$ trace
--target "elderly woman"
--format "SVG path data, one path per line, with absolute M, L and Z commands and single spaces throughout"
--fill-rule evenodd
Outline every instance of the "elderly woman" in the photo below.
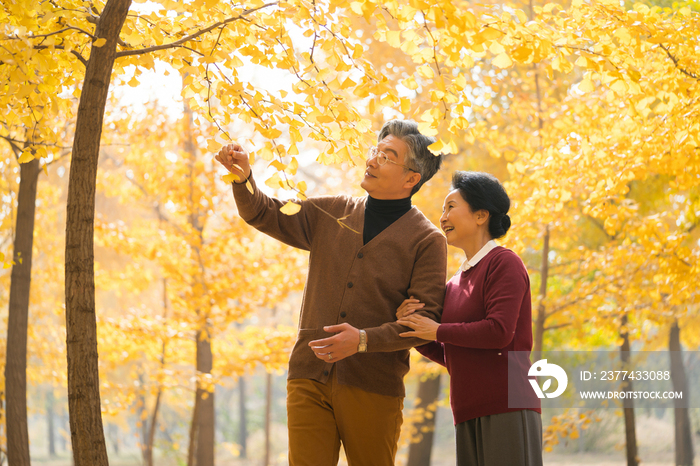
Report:
M 414 330 L 401 334 L 406 337 L 416 337 L 433 341 L 417 348 L 421 354 L 446 367 L 450 375 L 450 398 L 456 429 L 458 466 L 521 466 L 542 465 L 542 430 L 539 399 L 532 393 L 528 395 L 530 408 L 508 407 L 508 353 L 514 351 L 528 359 L 532 346 L 530 281 L 524 263 L 513 251 L 497 245 L 494 240 L 504 236 L 511 225 L 509 215 L 510 199 L 498 179 L 486 173 L 457 171 L 452 178 L 453 189 L 446 197 L 440 223 L 449 244 L 463 250 L 466 258 L 459 270 L 447 284 L 441 324 L 413 313 L 423 305 L 415 299 L 405 300 L 397 311 L 398 322 Z M 519 381 L 527 380 L 528 363 L 515 365 Z

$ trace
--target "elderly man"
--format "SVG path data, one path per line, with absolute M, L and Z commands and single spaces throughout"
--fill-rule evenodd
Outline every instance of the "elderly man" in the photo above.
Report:
M 290 358 L 287 391 L 289 443 L 289 464 L 293 466 L 328 466 L 337 464 L 342 443 L 350 466 L 389 466 L 394 464 L 401 424 L 404 390 L 403 378 L 409 369 L 409 348 L 425 341 L 398 336 L 407 329 L 396 323 L 395 312 L 404 299 L 413 296 L 425 304 L 420 313 L 438 322 L 441 315 L 446 277 L 446 244 L 443 235 L 411 202 L 411 196 L 438 171 L 442 157 L 433 155 L 427 148 L 434 140 L 421 134 L 413 121 L 391 120 L 384 125 L 378 137 L 378 145 L 369 150 L 361 186 L 367 193 L 367 197 L 355 198 L 343 195 L 314 198 L 300 202 L 301 210 L 291 217 L 280 212 L 283 202 L 265 195 L 257 188 L 251 172 L 248 153 L 237 143 L 223 147 L 215 159 L 241 179 L 233 184 L 233 192 L 240 215 L 251 226 L 291 246 L 310 251 L 309 270 L 302 306 L 297 340 Z M 254 186 L 252 195 L 244 184 L 247 179 Z M 335 219 L 340 219 L 352 229 L 342 228 Z

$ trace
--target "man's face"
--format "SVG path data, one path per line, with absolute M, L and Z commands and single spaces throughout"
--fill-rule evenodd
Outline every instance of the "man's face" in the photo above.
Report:
M 388 157 L 388 162 L 383 165 L 379 164 L 377 156 L 367 159 L 365 175 L 360 185 L 371 196 L 376 199 L 402 199 L 410 196 L 412 187 L 420 180 L 420 175 L 414 171 L 406 170 L 400 165 L 406 165 L 406 156 L 409 150 L 407 145 L 401 140 L 392 135 L 388 135 L 377 144 L 378 152 L 383 152 Z

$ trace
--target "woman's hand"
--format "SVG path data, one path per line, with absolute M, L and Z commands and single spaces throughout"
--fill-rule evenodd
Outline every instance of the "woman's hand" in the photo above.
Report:
M 417 310 L 422 308 L 426 305 L 412 296 L 408 299 L 404 300 L 397 310 L 396 314 L 397 320 L 407 316 L 413 314 Z
M 400 336 L 405 337 L 415 337 L 431 341 L 436 340 L 436 334 L 439 324 L 436 322 L 424 316 L 413 314 L 415 315 L 410 315 L 400 318 L 397 322 L 412 329 L 412 332 L 401 333 Z

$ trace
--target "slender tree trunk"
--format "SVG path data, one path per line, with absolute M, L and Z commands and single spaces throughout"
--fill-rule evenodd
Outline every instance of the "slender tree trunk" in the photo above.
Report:
M 431 457 L 436 419 L 436 411 L 440 388 L 441 377 L 439 373 L 436 377 L 420 381 L 417 396 L 417 409 L 423 410 L 423 418 L 415 426 L 419 433 L 420 439 L 417 443 L 410 443 L 407 464 L 407 466 L 429 466 L 431 461 Z
M 162 393 L 160 386 L 156 395 L 154 408 L 147 426 L 143 431 L 144 446 L 142 451 L 144 462 L 146 466 L 153 466 L 153 449 L 158 415 Z
M 107 434 L 113 448 L 115 456 L 119 456 L 120 452 L 120 431 L 117 425 L 113 423 L 107 423 Z
M 198 435 L 198 410 L 200 406 L 198 392 L 198 388 L 197 386 L 194 407 L 193 406 L 192 420 L 190 425 L 189 440 L 188 457 L 187 462 L 187 466 L 195 466 L 196 456 L 197 442 L 196 442 Z
M 144 423 L 142 432 L 143 444 L 142 453 L 144 460 L 145 466 L 153 466 L 153 453 L 154 443 L 162 394 L 162 386 L 158 385 L 153 411 L 151 414 L 149 423 Z M 163 304 L 163 320 L 166 321 L 168 313 L 167 279 L 163 278 L 162 282 Z M 162 370 L 165 365 L 166 344 L 164 338 L 161 346 L 160 365 Z M 145 411 L 146 405 L 145 395 L 143 405 Z
M 68 450 L 67 438 L 69 430 L 69 420 L 63 403 L 59 413 L 59 421 L 61 427 L 59 431 L 59 441 L 62 451 L 65 452 Z
M 549 263 L 549 243 L 550 235 L 549 224 L 546 223 L 543 240 L 543 246 L 540 275 L 541 282 L 540 285 L 539 300 L 535 322 L 532 361 L 538 361 L 541 357 L 546 319 L 546 310 L 544 302 L 547 292 L 548 273 Z M 534 80 L 536 104 L 537 105 L 538 143 L 539 149 L 543 148 L 543 142 L 542 137 L 544 124 L 542 103 L 543 103 L 542 93 L 540 83 L 540 72 L 538 63 L 533 63 L 532 68 Z M 534 21 L 536 13 L 535 13 L 533 1 L 529 0 L 528 4 L 529 8 L 529 19 Z
M 49 456 L 53 458 L 56 454 L 55 441 L 55 426 L 54 397 L 53 388 L 51 385 L 47 393 L 46 407 L 47 421 L 47 428 Z
M 247 458 L 247 422 L 246 399 L 246 384 L 245 379 L 242 375 L 239 379 L 239 434 L 240 454 L 240 458 Z
M 625 398 L 623 401 L 623 407 L 625 423 L 626 452 L 627 466 L 637 466 L 639 462 L 636 435 L 636 425 L 634 408 L 634 404 L 632 398 Z M 630 360 L 630 343 L 627 328 L 628 319 L 626 313 L 622 319 L 620 334 L 624 340 L 621 346 L 621 359 L 623 363 L 623 370 L 627 370 Z M 622 383 L 621 390 L 626 391 L 633 391 L 633 386 L 632 381 L 628 379 Z
M 92 47 L 88 61 L 78 109 L 70 170 L 67 206 L 65 284 L 69 413 L 74 466 L 102 466 L 108 464 L 101 412 L 99 386 L 94 275 L 94 225 L 96 178 L 103 119 L 116 51 L 117 40 L 132 0 L 108 0 L 103 10 L 95 31 L 95 37 L 107 39 L 103 47 Z
M 214 462 L 215 427 L 215 416 L 214 393 L 197 386 L 193 423 L 190 438 L 190 454 L 192 463 L 188 463 L 189 466 L 213 466 Z M 199 276 L 195 278 L 195 282 L 206 292 L 206 284 L 204 279 L 206 271 L 201 256 L 201 244 L 203 244 L 203 226 L 200 218 L 200 207 L 195 198 L 195 167 L 197 148 L 192 134 L 193 116 L 191 109 L 185 100 L 184 109 L 184 116 L 186 124 L 184 143 L 184 150 L 189 160 L 189 178 L 190 194 L 189 219 L 190 225 L 197 234 L 198 243 L 193 248 L 199 263 Z M 211 344 L 211 332 L 208 324 L 203 323 L 196 336 L 196 370 L 198 374 L 210 374 L 213 366 L 213 356 Z M 200 316 L 201 322 L 206 322 L 206 316 Z
M 20 181 L 14 244 L 14 263 L 12 267 L 9 300 L 9 311 L 7 329 L 7 341 L 5 373 L 7 454 L 10 466 L 29 466 L 30 462 L 27 415 L 26 386 L 28 314 L 30 294 L 33 238 L 38 177 L 40 172 L 39 160 L 34 160 L 20 165 Z
M 543 336 L 545 331 L 546 315 L 546 309 L 544 302 L 547 292 L 547 288 L 549 264 L 549 249 L 550 234 L 549 225 L 546 225 L 543 240 L 543 246 L 540 275 L 540 279 L 539 302 L 535 322 L 533 351 L 532 360 L 537 361 L 541 358 L 541 354 L 543 346 Z
M 213 466 L 214 462 L 214 395 L 198 384 L 196 391 L 195 405 L 193 413 L 192 425 L 190 431 L 190 445 L 188 457 L 188 466 Z M 198 374 L 210 374 L 213 366 L 213 359 L 210 336 L 207 331 L 197 333 L 196 360 L 196 369 Z
M 270 466 L 271 446 L 271 426 L 272 418 L 271 414 L 272 408 L 272 403 L 273 379 L 272 374 L 268 372 L 266 375 L 266 392 L 265 415 L 265 436 L 264 457 L 263 466 Z
M 694 463 L 694 452 L 692 440 L 692 428 L 687 408 L 678 407 L 683 402 L 689 405 L 688 399 L 673 401 L 677 405 L 674 409 L 675 462 L 676 466 L 692 466 Z M 677 320 L 674 320 L 670 330 L 669 343 L 669 348 L 671 364 L 671 375 L 674 391 L 682 392 L 684 397 L 689 393 L 687 380 L 682 355 L 682 350 L 680 342 L 680 329 Z

